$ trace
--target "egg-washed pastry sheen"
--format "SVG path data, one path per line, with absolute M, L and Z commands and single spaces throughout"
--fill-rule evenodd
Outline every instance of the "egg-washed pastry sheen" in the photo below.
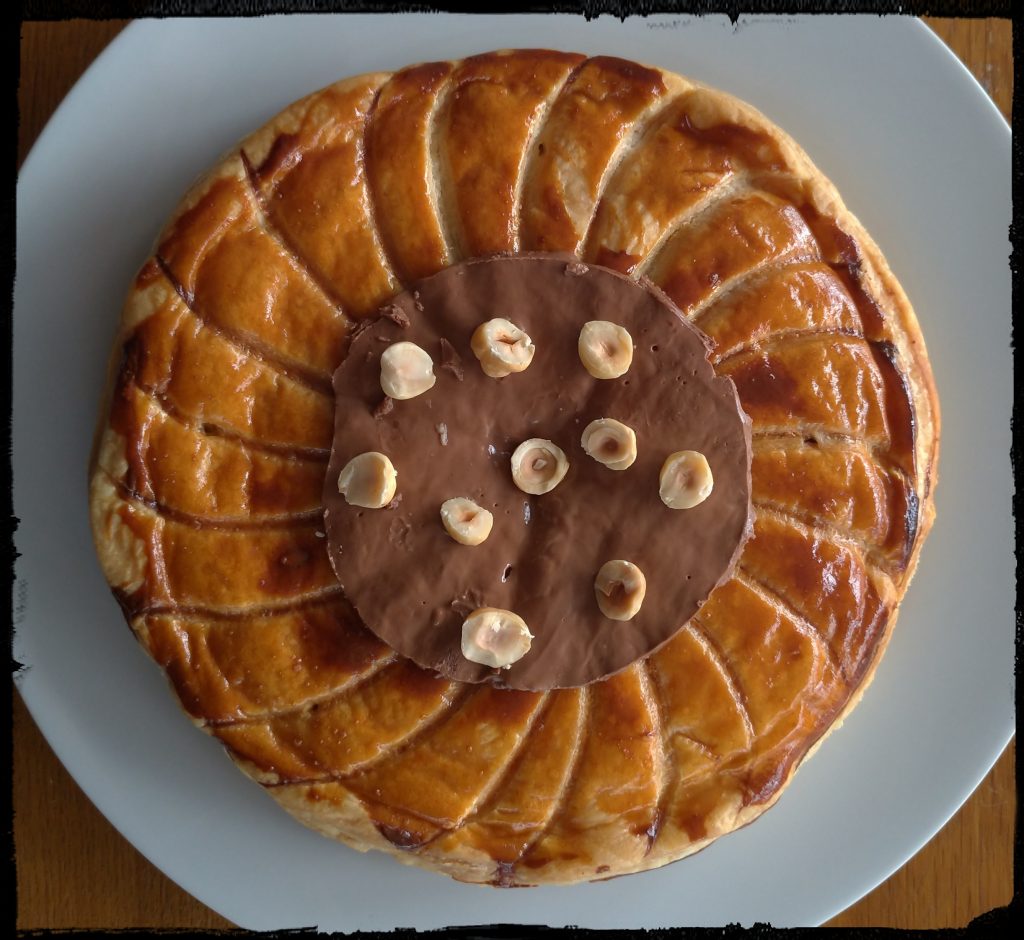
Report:
M 186 195 L 130 289 L 116 341 L 90 469 L 91 514 L 100 563 L 137 638 L 165 671 L 186 713 L 297 819 L 360 850 L 375 848 L 461 880 L 507 886 L 577 882 L 650 869 L 685 856 L 756 818 L 779 797 L 797 767 L 856 704 L 878 665 L 931 521 L 939 433 L 937 400 L 922 338 L 912 308 L 875 244 L 796 143 L 751 107 L 692 80 L 611 57 L 514 50 L 347 79 L 297 102 L 235 148 Z M 574 688 L 528 691 L 450 680 L 400 657 L 361 624 L 329 563 L 321 502 L 335 419 L 331 381 L 355 327 L 415 282 L 471 258 L 529 252 L 560 253 L 655 284 L 709 339 L 714 371 L 731 379 L 751 425 L 752 532 L 731 575 L 665 645 L 607 678 Z

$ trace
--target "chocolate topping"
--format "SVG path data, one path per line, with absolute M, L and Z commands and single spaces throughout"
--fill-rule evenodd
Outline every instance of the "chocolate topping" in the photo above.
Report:
M 446 338 L 442 337 L 439 342 L 441 358 L 440 359 L 440 368 L 447 370 L 460 382 L 464 379 L 464 368 L 460 357 L 452 345 Z
M 458 680 L 534 690 L 578 686 L 619 671 L 668 641 L 732 572 L 750 525 L 750 425 L 729 378 L 717 377 L 707 360 L 707 341 L 657 289 L 601 267 L 584 267 L 568 256 L 536 254 L 475 260 L 445 269 L 393 300 L 373 331 L 441 354 L 434 388 L 381 414 L 380 357 L 385 348 L 363 332 L 353 339 L 349 355 L 333 377 L 337 404 L 334 442 L 325 485 L 325 520 L 331 561 L 347 595 L 370 630 L 414 662 Z M 527 655 L 500 672 L 461 656 L 461 623 L 472 610 L 486 606 L 515 611 L 535 635 Z M 494 316 L 506 318 L 528 333 L 537 349 L 526 371 L 498 379 L 486 377 L 469 346 L 475 327 Z M 337 491 L 337 475 L 348 460 L 367 450 L 387 454 L 397 470 L 399 502 L 387 511 L 349 506 Z M 619 379 L 599 380 L 588 375 L 576 350 L 580 329 L 588 320 L 610 320 L 627 328 L 636 346 L 631 368 Z M 659 497 L 659 472 L 667 455 L 683 449 L 704 453 L 714 474 L 714 491 L 701 505 L 689 510 L 669 510 Z M 553 491 L 534 497 L 515 487 L 509 458 L 520 442 L 533 437 L 549 439 L 563 449 L 571 466 Z M 594 579 L 602 565 L 613 559 L 626 559 L 641 568 L 648 584 L 643 606 L 631 621 L 604 618 L 595 600 Z M 638 458 L 627 470 L 611 470 L 585 454 L 579 439 L 591 420 L 613 417 L 636 431 Z M 493 530 L 485 542 L 474 546 L 457 544 L 445 531 L 439 515 L 443 501 L 466 496 L 494 514 Z M 449 345 L 464 367 L 447 370 Z
M 389 320 L 402 328 L 408 327 L 410 322 L 408 316 L 402 308 L 395 304 L 389 304 L 381 309 L 380 316 Z

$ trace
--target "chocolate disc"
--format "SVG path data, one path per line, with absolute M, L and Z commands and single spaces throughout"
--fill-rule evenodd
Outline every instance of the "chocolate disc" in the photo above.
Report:
M 533 690 L 579 686 L 619 671 L 667 642 L 731 573 L 750 526 L 750 426 L 730 379 L 716 376 L 707 359 L 707 341 L 655 287 L 557 254 L 477 259 L 445 269 L 389 303 L 378 320 L 361 328 L 334 377 L 337 423 L 323 500 L 330 558 L 344 590 L 367 626 L 400 654 L 453 679 Z M 534 638 L 528 652 L 504 670 L 476 663 L 462 655 L 462 622 L 478 607 L 511 610 L 525 621 Z M 486 375 L 470 344 L 478 325 L 494 318 L 505 318 L 530 336 L 535 352 L 526 369 L 497 379 Z M 397 473 L 397 495 L 384 509 L 349 504 L 338 488 L 339 474 L 351 459 L 367 451 L 387 455 Z M 577 344 L 587 321 L 609 321 L 628 330 L 634 347 L 630 367 L 618 378 L 596 378 L 584 367 Z M 670 509 L 659 495 L 660 472 L 667 457 L 682 450 L 704 454 L 714 481 L 710 495 L 691 509 Z M 413 343 L 432 357 L 434 386 L 406 400 L 385 399 L 381 384 L 381 355 L 397 342 Z M 532 496 L 515 485 L 510 457 L 523 440 L 548 439 L 564 451 L 569 470 L 551 491 Z M 614 620 L 603 614 L 595 595 L 595 579 L 605 562 L 621 559 L 634 564 L 646 578 L 646 595 L 631 620 Z M 599 418 L 612 418 L 635 431 L 637 457 L 627 469 L 613 470 L 586 453 L 580 441 L 585 427 Z M 480 545 L 459 544 L 442 525 L 441 505 L 456 497 L 468 498 L 493 515 L 493 528 Z

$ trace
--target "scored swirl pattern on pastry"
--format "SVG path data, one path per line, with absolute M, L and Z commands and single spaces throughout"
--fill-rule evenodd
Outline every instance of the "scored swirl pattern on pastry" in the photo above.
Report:
M 874 244 L 798 147 L 757 113 L 736 100 L 681 77 L 612 58 L 525 50 L 348 79 L 298 102 L 240 145 L 188 195 L 134 284 L 125 308 L 92 464 L 91 505 L 101 563 L 139 640 L 167 673 L 185 711 L 300 820 L 360 848 L 380 848 L 461 879 L 507 885 L 601 878 L 664 864 L 753 819 L 777 798 L 796 766 L 857 700 L 877 664 L 930 522 L 939 419 L 930 373 L 914 313 Z M 359 624 L 327 560 L 320 498 L 333 432 L 332 373 L 343 357 L 350 328 L 413 281 L 472 256 L 518 251 L 559 251 L 654 282 L 712 339 L 714 368 L 733 379 L 753 426 L 754 531 L 735 573 L 664 648 L 612 677 L 579 689 L 525 692 L 464 685 L 431 675 L 396 655 Z

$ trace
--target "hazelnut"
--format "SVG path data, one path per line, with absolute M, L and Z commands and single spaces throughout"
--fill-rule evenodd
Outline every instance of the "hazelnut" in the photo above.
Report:
M 637 455 L 636 435 L 632 428 L 614 419 L 602 418 L 590 422 L 584 430 L 581 439 L 581 444 L 585 452 L 594 459 L 612 470 L 625 470 L 633 464 Z
M 502 609 L 485 607 L 474 610 L 464 621 L 462 631 L 462 650 L 464 657 L 470 661 L 497 668 L 508 668 L 520 659 L 529 651 L 533 637 L 523 619 L 513 612 Z
M 437 380 L 433 372 L 433 362 L 429 354 L 416 344 L 406 341 L 391 344 L 382 354 L 380 360 L 380 382 L 385 395 L 397 400 L 405 400 L 413 398 L 431 389 Z
M 633 344 L 632 337 L 626 329 L 610 321 L 595 320 L 586 322 L 579 333 L 578 350 L 581 361 L 587 370 L 593 377 L 601 379 L 612 379 L 623 375 L 630 367 L 633 355 Z
M 565 453 L 557 445 L 546 439 L 532 438 L 523 442 L 516 448 L 511 457 L 511 466 L 513 479 L 517 487 L 528 494 L 539 495 L 549 492 L 559 484 L 567 473 L 569 466 Z
M 612 620 L 625 621 L 632 619 L 639 611 L 646 593 L 646 580 L 641 570 L 629 561 L 621 560 L 612 560 L 605 563 L 598 572 L 594 585 L 597 602 L 604 616 Z
M 673 453 L 665 461 L 660 472 L 660 496 L 665 505 L 673 509 L 686 509 L 695 507 L 701 503 L 711 494 L 713 487 L 713 477 L 706 457 L 700 452 L 687 450 Z
M 501 318 L 494 318 L 478 326 L 471 339 L 471 348 L 486 375 L 497 378 L 524 371 L 530 364 L 536 351 L 530 336 L 508 320 Z
M 395 496 L 397 481 L 397 473 L 389 458 L 384 454 L 377 452 L 365 452 L 351 459 L 342 470 L 338 479 L 338 489 L 348 504 L 373 509 L 381 508 L 389 504 Z
M 440 512 L 444 528 L 455 541 L 465 545 L 477 545 L 483 542 L 490 534 L 493 524 L 493 514 L 468 498 L 458 497 L 446 500 L 442 505 Z

